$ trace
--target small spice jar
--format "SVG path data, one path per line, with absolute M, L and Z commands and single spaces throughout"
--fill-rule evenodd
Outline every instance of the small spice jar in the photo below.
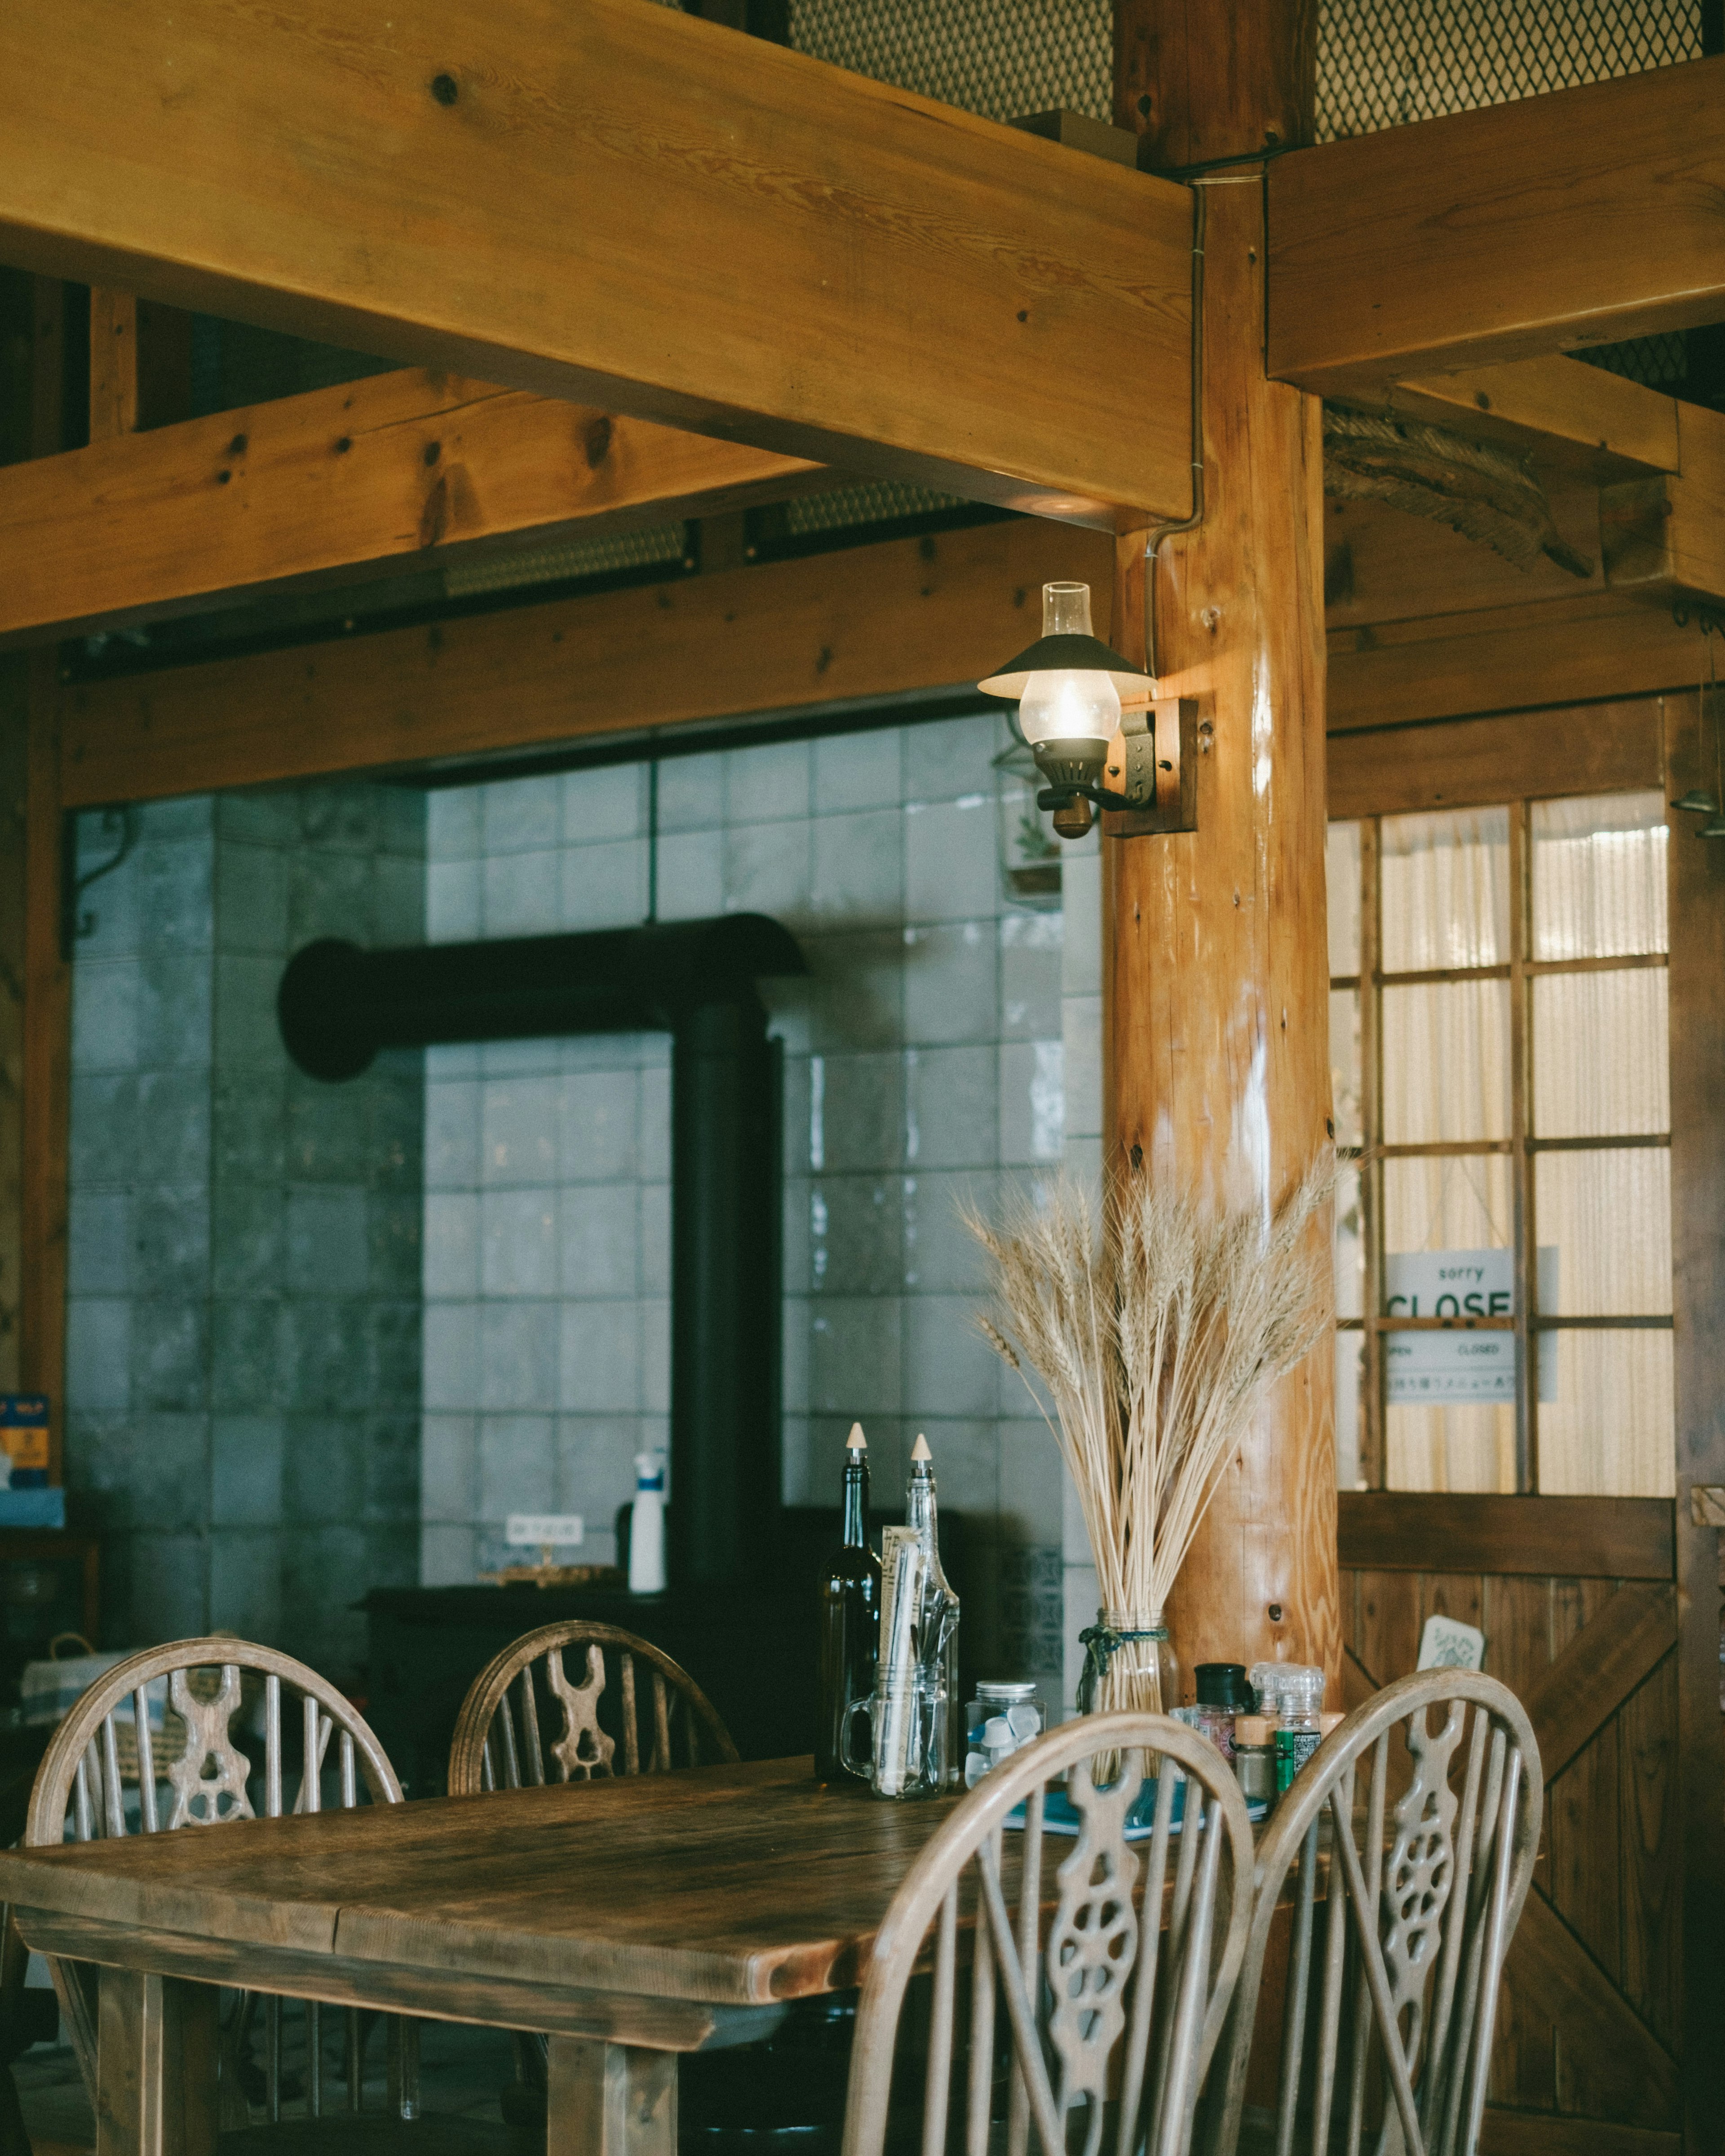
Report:
M 1244 1665 L 1214 1662 L 1196 1665 L 1194 1670 L 1197 1705 L 1197 1727 L 1217 1746 L 1225 1758 L 1232 1761 L 1235 1741 L 1235 1720 L 1240 1713 L 1249 1711 L 1254 1704 Z
M 1301 1768 L 1317 1750 L 1322 1740 L 1318 1718 L 1325 1681 L 1322 1669 L 1301 1666 L 1286 1666 L 1277 1689 L 1281 1704 L 1281 1724 L 1274 1735 L 1277 1796 L 1286 1793 Z
M 1259 1802 L 1272 1807 L 1276 1795 L 1275 1758 L 1271 1717 L 1244 1713 L 1236 1717 L 1234 1727 L 1234 1767 L 1239 1785 L 1249 1804 Z

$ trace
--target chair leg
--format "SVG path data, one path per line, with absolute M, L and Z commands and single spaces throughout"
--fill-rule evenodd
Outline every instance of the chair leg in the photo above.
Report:
M 0 2067 L 0 2156 L 32 2156 L 31 2145 L 13 2076 L 8 2066 Z

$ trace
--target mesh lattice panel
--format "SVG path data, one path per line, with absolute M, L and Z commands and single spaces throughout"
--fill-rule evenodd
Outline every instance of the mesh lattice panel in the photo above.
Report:
M 1111 7 L 1109 0 L 790 0 L 790 41 L 796 49 L 846 69 L 998 120 L 1061 107 L 1106 121 L 1111 113 Z
M 1320 140 L 1358 134 L 1664 66 L 1702 56 L 1700 0 L 1328 0 L 1320 9 L 1317 57 L 1317 132 Z
M 1689 379 L 1687 339 L 1681 332 L 1672 332 L 1576 351 L 1574 357 L 1638 382 L 1673 394 L 1679 393 Z
M 526 550 L 452 564 L 444 572 L 447 596 L 457 598 L 538 583 L 571 581 L 682 561 L 687 538 L 683 523 L 623 531 L 557 547 Z
M 1671 64 L 1701 56 L 1701 0 L 1322 0 L 1317 35 L 1317 129 L 1319 139 L 1361 133 Z M 850 69 L 997 119 L 1063 106 L 1103 120 L 1111 116 L 1111 0 L 790 0 L 791 43 L 798 49 Z
M 786 506 L 786 529 L 793 536 L 894 521 L 963 506 L 963 498 L 906 485 L 880 483 L 841 489 L 792 500 Z

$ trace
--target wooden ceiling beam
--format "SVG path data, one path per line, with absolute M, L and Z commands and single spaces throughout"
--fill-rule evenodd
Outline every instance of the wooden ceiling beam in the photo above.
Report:
M 0 70 L 10 85 L 0 178 L 0 259 L 382 355 L 1107 529 L 1189 508 L 1191 197 L 1185 188 L 640 0 L 496 0 L 483 9 L 442 0 L 388 11 L 323 0 L 260 13 L 239 0 L 15 0 L 0 13 Z
M 1325 396 L 1381 398 L 1394 382 L 1725 321 L 1725 55 L 1333 142 L 1279 157 L 1269 168 L 1270 372 Z
M 625 737 L 634 739 L 966 687 L 1027 639 L 1043 580 L 1072 577 L 1092 584 L 1099 633 L 1107 636 L 1111 547 L 1101 536 L 1026 520 L 597 594 L 525 604 L 424 625 L 59 686 L 55 701 L 64 804 L 78 808 L 232 787 L 528 755 Z M 1327 721 L 1337 759 L 1341 733 L 1631 696 L 1692 685 L 1705 663 L 1698 629 L 1676 626 L 1668 608 L 1592 584 L 1567 593 L 1557 572 L 1526 576 L 1450 533 L 1372 506 L 1352 505 L 1329 522 L 1331 543 L 1351 545 L 1356 562 L 1348 591 L 1331 607 Z M 1407 619 L 1408 589 L 1447 610 Z
M 1699 600 L 1716 612 L 1725 602 L 1725 416 L 1696 405 L 1681 408 L 1679 469 L 1676 473 L 1630 480 L 1601 490 L 1600 524 L 1607 582 L 1615 589 L 1674 603 Z
M 282 589 L 331 584 L 688 517 L 718 514 L 835 483 L 829 468 L 525 393 L 411 369 L 109 440 L 55 456 L 0 468 L 0 642 L 125 626 Z
M 972 685 L 1036 634 L 1042 582 L 1070 577 L 1091 583 L 1105 619 L 1113 549 L 1106 536 L 1025 519 L 591 596 L 516 607 L 433 624 L 62 687 L 58 700 L 62 798 L 69 808 L 311 777 L 471 760 L 747 716 Z
M 1592 365 L 1558 355 L 1410 379 L 1394 385 L 1386 399 L 1392 411 L 1527 455 L 1543 475 L 1572 474 L 1599 485 L 1679 469 L 1678 404 L 1672 397 Z

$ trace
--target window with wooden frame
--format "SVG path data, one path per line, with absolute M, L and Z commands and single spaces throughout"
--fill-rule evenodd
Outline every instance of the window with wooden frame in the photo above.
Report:
M 1332 824 L 1328 854 L 1332 1042 L 1337 1138 L 1349 1158 L 1337 1208 L 1338 1476 L 1344 1487 L 1668 1496 L 1674 1487 L 1665 802 L 1638 792 Z

